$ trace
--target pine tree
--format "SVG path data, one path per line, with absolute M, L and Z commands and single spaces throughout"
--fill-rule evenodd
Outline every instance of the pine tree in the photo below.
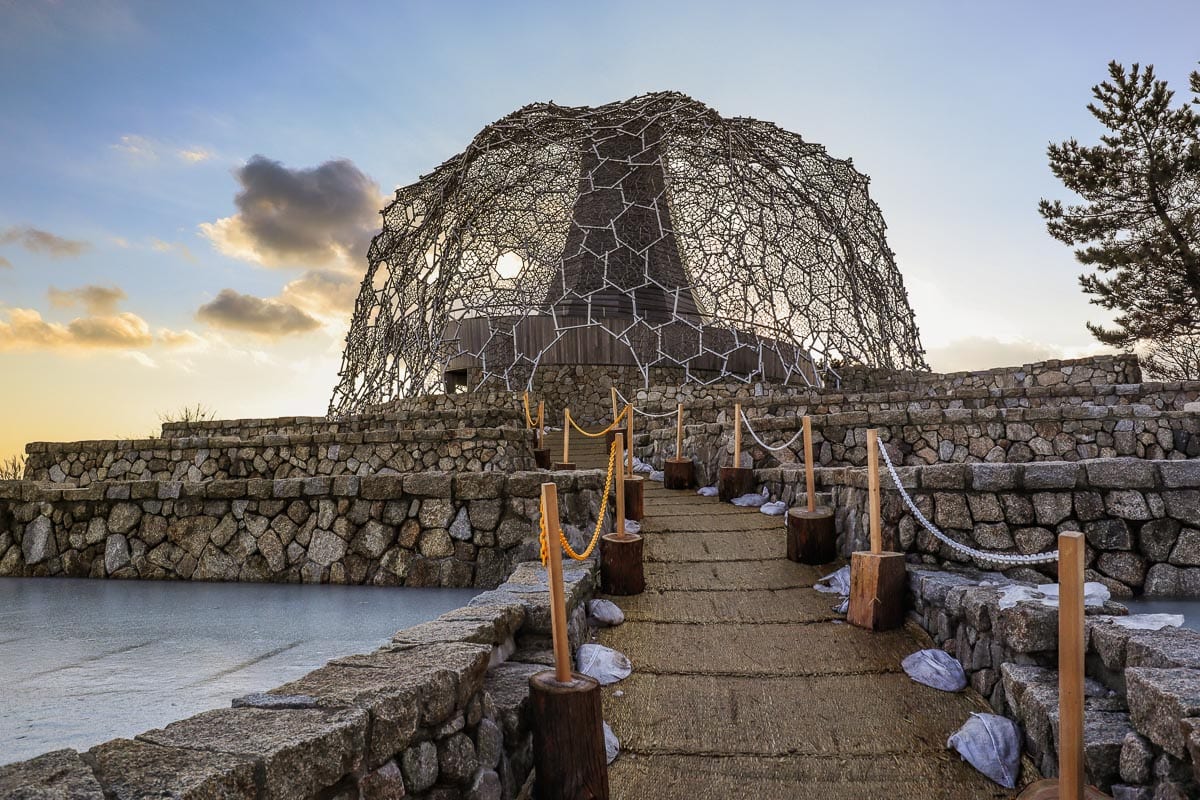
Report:
M 1200 334 L 1200 118 L 1188 104 L 1172 108 L 1173 93 L 1149 65 L 1144 71 L 1135 63 L 1127 73 L 1121 64 L 1109 63 L 1110 80 L 1092 88 L 1095 101 L 1087 108 L 1108 130 L 1097 146 L 1084 146 L 1074 139 L 1048 146 L 1050 168 L 1066 187 L 1084 199 L 1078 206 L 1042 199 L 1038 207 L 1053 238 L 1077 247 L 1076 258 L 1097 271 L 1079 276 L 1080 285 L 1096 305 L 1119 312 L 1111 329 L 1088 322 L 1088 328 L 1100 342 L 1120 348 L 1171 341 L 1176 336 Z M 1190 75 L 1191 90 L 1200 95 L 1200 71 Z

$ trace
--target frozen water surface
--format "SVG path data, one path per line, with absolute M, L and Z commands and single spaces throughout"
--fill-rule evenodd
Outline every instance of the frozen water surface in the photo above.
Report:
M 229 706 L 231 699 L 244 693 L 266 690 L 301 676 L 333 658 L 371 650 L 385 643 L 396 630 L 431 619 L 468 602 L 476 590 L 297 585 L 4 578 L 0 580 L 0 764 L 26 759 L 51 749 L 70 747 L 82 750 L 115 737 L 128 737 L 205 710 Z

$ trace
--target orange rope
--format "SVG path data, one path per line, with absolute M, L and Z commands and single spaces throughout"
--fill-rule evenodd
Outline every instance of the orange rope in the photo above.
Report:
M 558 534 L 561 545 L 564 551 L 568 556 L 577 561 L 582 561 L 588 558 L 593 552 L 598 542 L 607 511 L 607 506 L 613 479 L 616 454 L 616 444 L 615 441 L 610 451 L 606 481 L 597 522 L 590 542 L 586 549 L 581 553 L 575 551 L 566 538 L 559 524 L 558 529 Z M 548 561 L 549 554 L 548 547 L 549 537 L 547 531 L 545 509 L 540 500 L 540 520 L 539 537 L 541 562 L 545 566 Z

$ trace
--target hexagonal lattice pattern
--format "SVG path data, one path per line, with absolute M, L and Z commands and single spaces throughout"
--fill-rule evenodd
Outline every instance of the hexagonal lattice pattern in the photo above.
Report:
M 476 379 L 524 389 L 539 363 L 629 363 L 648 378 L 650 367 L 681 367 L 687 381 L 737 380 L 822 381 L 839 362 L 903 369 L 926 369 L 913 313 L 886 241 L 882 216 L 867 194 L 868 179 L 846 162 L 772 124 L 748 118 L 724 118 L 700 103 L 678 93 L 657 93 L 595 108 L 532 104 L 485 128 L 465 151 L 395 195 L 372 246 L 329 412 L 343 415 L 399 397 L 444 390 L 444 370 L 469 368 Z

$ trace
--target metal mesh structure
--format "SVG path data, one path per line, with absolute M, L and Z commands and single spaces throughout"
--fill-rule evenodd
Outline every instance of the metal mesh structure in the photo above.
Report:
M 349 414 L 400 397 L 445 391 L 448 375 L 469 376 L 469 386 L 492 382 L 513 389 L 527 388 L 537 366 L 578 363 L 633 365 L 648 382 L 653 368 L 676 368 L 684 381 L 753 380 L 822 383 L 839 362 L 900 369 L 927 369 L 913 313 L 884 235 L 885 223 L 867 191 L 868 178 L 799 136 L 761 120 L 725 117 L 679 93 L 654 93 L 594 108 L 531 104 L 485 128 L 464 152 L 398 192 L 368 253 L 369 265 L 356 305 L 330 413 Z

